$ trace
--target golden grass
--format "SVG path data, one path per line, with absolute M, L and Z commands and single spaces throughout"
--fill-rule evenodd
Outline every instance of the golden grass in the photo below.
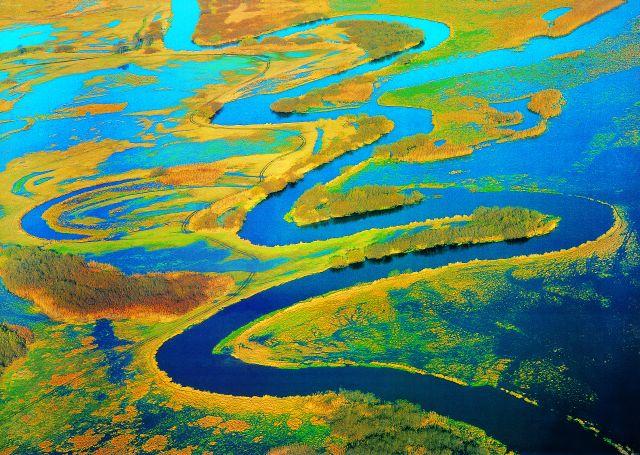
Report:
M 534 93 L 531 97 L 527 107 L 530 111 L 539 115 L 544 119 L 548 119 L 560 115 L 562 110 L 562 106 L 566 103 L 561 92 L 555 89 L 547 89 Z
M 95 115 L 113 113 L 121 112 L 126 108 L 128 103 L 123 103 L 101 104 L 99 103 L 89 104 L 62 109 L 56 112 L 53 116 L 72 117 L 82 117 L 88 115 Z

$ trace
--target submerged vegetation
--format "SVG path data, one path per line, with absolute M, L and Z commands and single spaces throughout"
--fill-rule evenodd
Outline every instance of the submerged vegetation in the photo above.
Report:
M 8 289 L 17 295 L 34 301 L 45 313 L 54 318 L 81 320 L 90 320 L 105 317 L 119 318 L 132 317 L 169 317 L 185 313 L 210 299 L 224 294 L 234 282 L 229 276 L 221 275 L 211 276 L 188 272 L 166 274 L 126 275 L 109 265 L 85 261 L 79 256 L 59 253 L 35 247 L 11 247 L 4 249 L 0 264 L 0 273 Z
M 418 203 L 424 199 L 424 195 L 418 191 L 409 192 L 397 187 L 370 185 L 354 188 L 344 192 L 331 191 L 325 185 L 316 185 L 301 196 L 287 216 L 298 225 L 302 226 L 352 215 L 375 211 L 380 211 Z

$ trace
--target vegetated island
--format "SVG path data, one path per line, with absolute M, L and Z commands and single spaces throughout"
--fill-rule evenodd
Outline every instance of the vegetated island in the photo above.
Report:
M 513 240 L 524 239 L 547 234 L 554 230 L 561 219 L 555 216 L 546 215 L 537 211 L 518 207 L 477 207 L 471 215 L 453 217 L 444 223 L 435 224 L 424 229 L 411 231 L 395 236 L 390 240 L 372 244 L 362 249 L 347 249 L 344 254 L 333 256 L 330 265 L 335 268 L 340 268 L 369 259 L 375 260 L 394 255 L 417 251 L 421 251 L 448 246 L 457 246 Z
M 8 290 L 23 298 L 31 300 L 51 318 L 66 320 L 94 320 L 100 318 L 125 318 L 140 317 L 167 318 L 183 314 L 217 296 L 224 295 L 235 282 L 230 276 L 219 274 L 200 274 L 191 272 L 153 273 L 142 275 L 127 275 L 107 264 L 85 261 L 81 256 L 61 253 L 41 248 L 21 246 L 5 248 L 0 259 L 0 274 Z
M 422 133 L 405 137 L 392 144 L 387 144 L 376 147 L 374 158 L 379 161 L 425 163 L 469 155 L 479 147 L 491 141 L 502 142 L 538 137 L 546 131 L 549 119 L 559 116 L 565 103 L 562 93 L 555 89 L 545 89 L 511 101 L 515 101 L 528 98 L 527 109 L 541 118 L 538 123 L 526 129 L 518 130 L 510 127 L 521 123 L 523 116 L 520 112 L 501 112 L 486 99 L 468 96 L 443 96 L 439 94 L 450 86 L 441 82 L 402 89 L 381 96 L 381 104 L 429 109 L 433 115 L 434 130 L 427 134 Z
M 321 88 L 312 90 L 300 96 L 282 98 L 272 103 L 270 107 L 272 111 L 285 114 L 292 113 L 307 113 L 311 111 L 327 110 L 337 108 L 342 108 L 359 103 L 367 102 L 373 93 L 375 78 L 370 75 L 363 75 L 352 78 L 343 80 L 337 83 Z
M 379 60 L 420 44 L 424 39 L 424 32 L 399 22 L 348 20 L 336 24 L 350 40 L 366 51 L 368 57 L 372 60 Z M 344 107 L 353 104 L 367 101 L 372 95 L 375 81 L 375 77 L 371 75 L 362 75 L 322 88 L 316 89 L 297 97 L 283 98 L 272 103 L 271 108 L 274 112 L 283 113 L 305 113 L 311 111 Z
M 325 185 L 318 184 L 304 193 L 296 202 L 290 212 L 286 215 L 285 219 L 295 222 L 299 227 L 333 219 L 373 212 L 382 211 L 418 203 L 424 199 L 424 195 L 418 191 L 407 191 L 401 187 L 377 185 L 367 185 L 350 189 L 345 192 L 331 190 Z

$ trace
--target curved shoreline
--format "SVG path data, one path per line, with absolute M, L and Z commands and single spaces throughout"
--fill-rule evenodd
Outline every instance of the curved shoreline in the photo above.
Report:
M 295 280 L 267 290 L 225 308 L 199 325 L 193 326 L 177 336 L 173 334 L 171 339 L 159 347 L 156 357 L 157 367 L 177 384 L 185 385 L 182 373 L 172 376 L 170 372 L 175 370 L 163 368 L 162 364 L 185 369 L 191 367 L 201 373 L 190 375 L 194 370 L 186 375 L 187 381 L 194 379 L 190 384 L 202 384 L 202 389 L 224 394 L 231 393 L 239 378 L 255 381 L 258 374 L 271 375 L 270 382 L 262 383 L 240 384 L 248 394 L 253 390 L 261 393 L 276 390 L 273 396 L 289 396 L 309 393 L 342 386 L 359 388 L 365 384 L 365 391 L 372 391 L 384 399 L 397 399 L 396 388 L 406 392 L 407 397 L 433 411 L 444 413 L 469 423 L 480 422 L 476 425 L 499 436 L 495 436 L 510 445 L 532 451 L 555 449 L 576 451 L 596 449 L 600 451 L 611 450 L 609 446 L 600 447 L 600 442 L 587 441 L 581 430 L 577 433 L 563 420 L 563 416 L 549 415 L 548 411 L 535 412 L 503 398 L 493 390 L 481 390 L 477 388 L 472 391 L 442 383 L 432 377 L 424 381 L 415 374 L 385 367 L 371 367 L 317 368 L 306 368 L 295 371 L 306 371 L 294 379 L 291 370 L 272 369 L 264 366 L 251 366 L 246 370 L 246 364 L 236 365 L 237 359 L 230 356 L 213 357 L 214 367 L 224 369 L 229 377 L 215 376 L 211 361 L 211 352 L 207 350 L 208 342 L 203 341 L 211 334 L 202 335 L 202 326 L 210 328 L 218 316 L 246 311 L 247 302 L 257 302 L 259 312 L 269 307 L 273 300 L 286 303 L 286 297 L 291 297 L 285 289 L 285 299 L 276 298 L 284 285 L 293 288 L 307 282 L 314 284 L 330 270 Z M 597 241 L 615 230 L 618 215 L 614 210 L 614 224 L 604 234 L 567 249 L 572 250 Z M 535 433 L 538 438 L 544 439 L 548 435 L 547 441 L 532 441 L 517 435 L 511 435 L 513 431 L 512 424 L 522 433 Z M 557 250 L 500 259 L 505 260 L 556 254 Z M 182 335 L 191 333 L 192 329 L 201 335 L 195 338 L 198 343 L 186 343 Z M 277 388 L 287 381 L 292 382 L 291 387 L 284 395 L 277 394 Z M 549 444 L 559 438 L 566 438 L 561 446 Z M 173 359 L 164 351 L 174 345 Z M 178 339 L 185 344 L 178 349 L 172 341 Z M 371 379 L 372 371 L 380 371 L 376 381 Z M 385 381 L 392 383 L 392 391 L 383 387 Z M 209 379 L 222 381 L 211 386 Z M 242 287 L 227 300 L 231 302 Z M 517 441 L 513 444 L 509 443 L 510 436 Z M 449 262 L 442 267 L 448 267 L 456 263 Z M 280 291 L 268 293 L 276 288 Z M 326 378 L 318 378 L 318 373 Z M 496 259 L 477 259 L 492 261 Z M 192 349 L 195 345 L 196 356 Z M 237 320 L 231 324 L 241 323 Z
M 585 433 L 573 425 L 568 425 L 564 417 L 531 406 L 500 391 L 482 388 L 465 388 L 445 380 L 388 368 L 349 367 L 335 368 L 308 368 L 292 370 L 246 364 L 228 355 L 221 354 L 213 355 L 209 349 L 218 344 L 225 334 L 263 315 L 305 299 L 297 291 L 311 285 L 307 296 L 323 294 L 329 290 L 343 288 L 345 283 L 336 283 L 335 274 L 340 272 L 325 271 L 270 288 L 227 307 L 202 322 L 167 340 L 157 351 L 155 357 L 158 368 L 176 384 L 216 393 L 245 396 L 260 395 L 285 396 L 304 395 L 343 387 L 361 389 L 374 393 L 383 399 L 405 398 L 420 404 L 426 409 L 432 410 L 483 428 L 489 434 L 517 449 L 524 451 L 556 450 L 577 452 L 584 451 L 611 452 L 611 447 Z M 372 264 L 367 262 L 355 273 L 349 270 L 352 281 Z M 595 239 L 604 237 L 615 228 L 615 224 Z M 569 248 L 594 241 L 592 237 Z M 326 282 L 326 277 L 331 284 L 326 288 L 318 284 Z M 273 194 L 259 205 L 273 199 Z M 384 388 L 385 383 L 392 383 L 391 388 Z M 531 433 L 536 434 L 536 441 L 531 440 Z M 372 266 L 384 268 L 384 264 L 376 264 Z M 291 193 L 290 187 L 281 193 Z M 449 257 L 446 264 L 453 263 Z M 553 252 L 536 253 L 544 255 Z
M 289 369 L 247 364 L 227 354 L 212 354 L 210 350 L 232 331 L 264 315 L 314 296 L 349 286 L 336 278 L 342 273 L 329 270 L 285 283 L 254 295 L 225 308 L 204 321 L 165 341 L 156 353 L 157 367 L 177 384 L 224 395 L 245 396 L 273 396 L 280 397 L 305 395 L 343 388 L 369 391 L 386 400 L 405 399 L 418 403 L 425 408 L 480 427 L 490 435 L 520 451 L 538 451 L 555 450 L 576 452 L 611 451 L 611 447 L 549 410 L 536 408 L 499 390 L 486 387 L 464 387 L 443 379 L 381 367 L 320 367 Z M 390 263 L 366 263 L 357 270 L 346 269 L 342 274 L 355 284 L 365 270 L 376 268 L 380 278 L 398 266 L 393 259 Z M 586 239 L 584 246 L 615 232 L 619 217 L 615 216 L 614 224 L 604 233 L 593 239 Z M 476 248 L 449 250 L 445 268 L 456 262 L 451 256 L 451 252 L 465 252 Z M 528 436 L 533 427 L 538 435 L 546 435 L 533 441 Z M 501 260 L 514 260 L 518 257 L 506 257 Z M 541 254 L 557 254 L 556 250 Z M 602 204 L 609 211 L 610 206 Z

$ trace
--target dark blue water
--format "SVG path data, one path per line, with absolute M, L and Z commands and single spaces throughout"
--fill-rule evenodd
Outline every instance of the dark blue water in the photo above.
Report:
M 386 277 L 393 270 L 417 270 L 476 259 L 495 259 L 524 254 L 542 253 L 571 247 L 596 238 L 612 225 L 611 207 L 594 201 L 573 196 L 506 192 L 494 193 L 472 193 L 462 189 L 424 190 L 425 194 L 442 194 L 442 199 L 428 198 L 420 204 L 392 212 L 304 228 L 283 221 L 284 215 L 303 192 L 315 184 L 327 182 L 339 175 L 343 166 L 356 164 L 372 155 L 373 146 L 369 146 L 342 157 L 310 173 L 301 181 L 261 203 L 250 213 L 240 235 L 253 242 L 266 245 L 289 244 L 345 236 L 365 229 L 399 225 L 418 220 L 469 213 L 478 205 L 521 206 L 560 216 L 562 220 L 554 233 L 519 243 L 498 243 L 444 249 L 393 257 L 384 261 L 366 262 L 360 266 L 336 271 L 331 270 L 292 281 L 252 296 L 221 311 L 207 320 L 166 342 L 157 353 L 158 365 L 175 381 L 183 385 L 219 393 L 248 396 L 261 395 L 285 396 L 309 394 L 342 388 L 372 392 L 384 400 L 406 399 L 445 415 L 479 426 L 514 449 L 524 452 L 612 452 L 610 447 L 552 411 L 531 406 L 494 389 L 463 387 L 444 380 L 391 369 L 362 367 L 283 369 L 247 364 L 226 354 L 212 354 L 211 349 L 229 334 L 260 317 L 312 297 L 356 284 Z M 391 62 L 363 65 L 343 74 L 328 77 L 276 94 L 255 94 L 229 103 L 214 119 L 219 124 L 279 123 L 334 118 L 345 113 L 382 114 L 394 120 L 395 130 L 379 142 L 389 143 L 408 135 L 432 130 L 430 112 L 416 109 L 380 107 L 376 98 L 387 91 L 478 70 L 529 65 L 561 52 L 588 47 L 620 29 L 627 20 L 635 15 L 635 9 L 624 6 L 582 27 L 567 37 L 556 39 L 541 38 L 532 40 L 522 51 L 502 50 L 471 57 L 451 59 L 444 64 L 397 75 L 383 82 L 371 101 L 349 111 L 316 112 L 282 118 L 270 111 L 269 104 L 283 96 L 295 96 L 386 65 Z M 537 119 L 526 115 L 524 128 Z M 278 32 L 281 37 L 293 31 Z M 521 102 L 513 105 L 522 110 Z M 270 220 L 266 230 L 264 220 Z M 438 39 L 445 40 L 441 32 Z
M 112 322 L 106 319 L 101 319 L 96 322 L 92 335 L 95 339 L 95 343 L 100 351 L 104 354 L 105 358 L 103 363 L 107 369 L 107 377 L 112 383 L 122 384 L 124 380 L 132 376 L 131 371 L 126 371 L 133 357 L 133 353 L 129 350 L 117 349 L 131 344 L 131 342 L 119 339 L 114 333 Z
M 363 282 L 385 277 L 392 271 L 440 266 L 456 261 L 468 261 L 475 258 L 492 259 L 521 253 L 530 250 L 541 252 L 539 245 L 533 249 L 531 240 L 522 244 L 488 244 L 470 247 L 450 248 L 419 254 L 410 254 L 376 262 L 365 262 L 361 267 L 328 271 L 289 282 L 252 296 L 221 311 L 202 323 L 191 328 L 166 342 L 157 353 L 158 366 L 178 384 L 219 393 L 246 396 L 280 396 L 305 395 L 342 388 L 372 392 L 384 400 L 406 399 L 419 404 L 425 408 L 483 428 L 489 434 L 521 452 L 612 452 L 608 446 L 551 411 L 534 407 L 492 388 L 484 387 L 465 387 L 433 377 L 413 374 L 393 369 L 359 367 L 283 369 L 247 364 L 226 354 L 212 354 L 211 349 L 230 333 L 264 315 L 312 297 Z M 584 220 L 588 225 L 604 227 L 612 222 L 610 208 L 590 201 L 593 210 L 587 210 Z

